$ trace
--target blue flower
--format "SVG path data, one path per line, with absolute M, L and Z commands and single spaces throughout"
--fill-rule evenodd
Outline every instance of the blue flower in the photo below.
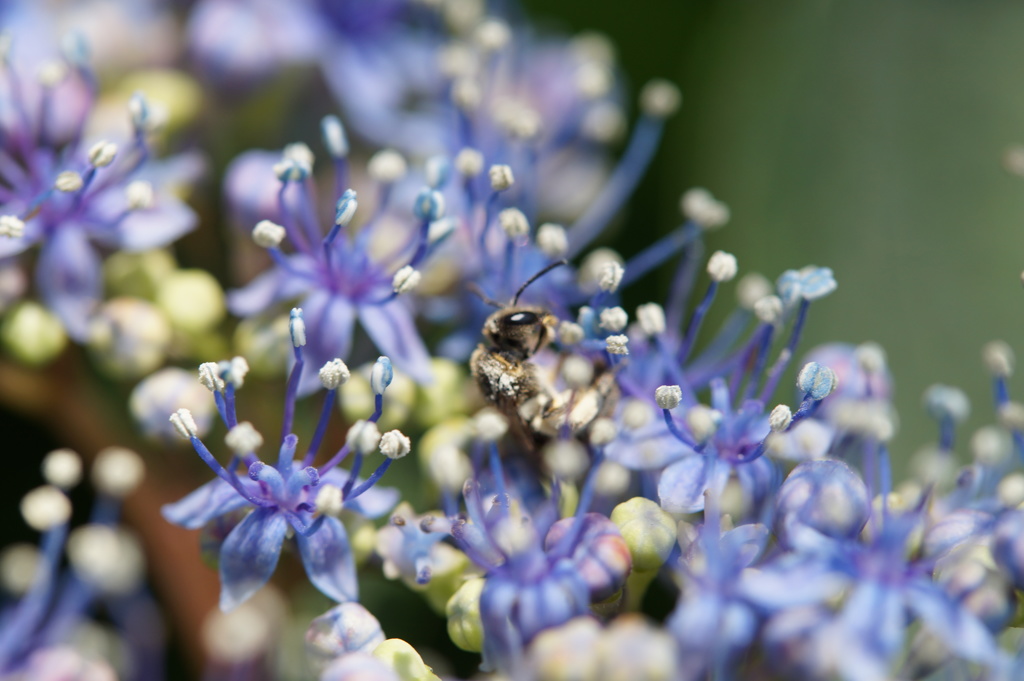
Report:
M 384 514 L 398 501 L 395 489 L 373 487 L 393 461 L 391 452 L 366 481 L 357 478 L 365 456 L 376 449 L 380 436 L 375 424 L 381 413 L 384 395 L 378 393 L 375 412 L 368 421 L 356 422 L 344 447 L 319 468 L 313 466 L 333 405 L 335 393 L 348 374 L 340 360 L 328 364 L 321 372 L 321 379 L 328 392 L 319 423 L 303 459 L 295 461 L 298 438 L 290 431 L 298 383 L 304 361 L 301 349 L 304 338 L 302 316 L 299 310 L 292 323 L 295 360 L 286 397 L 285 419 L 276 463 L 268 464 L 255 457 L 264 439 L 249 423 L 238 423 L 234 410 L 234 392 L 244 379 L 244 361 L 202 365 L 199 379 L 212 390 L 225 425 L 230 428 L 226 441 L 235 454 L 226 467 L 219 464 L 196 433 L 195 423 L 187 410 L 178 410 L 170 420 L 218 477 L 175 503 L 164 506 L 163 514 L 170 522 L 196 530 L 230 514 L 245 510 L 244 518 L 228 532 L 219 548 L 219 565 L 222 588 L 219 606 L 225 611 L 233 609 L 262 587 L 274 572 L 285 538 L 292 532 L 309 580 L 324 594 L 340 603 L 357 599 L 358 592 L 354 560 L 344 527 L 335 516 L 343 507 L 371 518 Z M 352 470 L 345 472 L 336 466 L 354 451 Z M 249 475 L 241 478 L 235 470 L 241 462 Z

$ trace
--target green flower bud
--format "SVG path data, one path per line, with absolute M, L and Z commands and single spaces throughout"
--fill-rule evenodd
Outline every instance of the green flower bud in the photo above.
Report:
M 471 652 L 481 652 L 483 643 L 483 630 L 479 607 L 481 594 L 485 583 L 483 578 L 478 577 L 467 580 L 449 600 L 446 607 L 449 637 L 459 648 Z
M 654 501 L 639 496 L 615 506 L 610 518 L 619 528 L 632 556 L 634 571 L 647 571 L 656 570 L 664 563 L 676 542 L 676 521 Z
M 424 662 L 418 652 L 407 641 L 396 639 L 388 639 L 381 643 L 372 651 L 372 655 L 392 668 L 398 675 L 402 681 L 441 681 Z
M 177 267 L 174 257 L 166 250 L 152 250 L 141 252 L 120 251 L 112 254 L 103 264 L 104 286 L 110 297 L 121 296 L 130 296 L 153 300 L 160 283 L 174 272 Z
M 438 423 L 454 415 L 465 413 L 469 409 L 464 386 L 467 379 L 466 372 L 462 364 L 443 358 L 431 358 L 431 371 L 434 379 L 432 383 L 420 386 L 416 407 L 415 417 L 420 424 L 428 427 Z
M 256 317 L 243 320 L 238 324 L 234 336 L 235 353 L 247 359 L 252 374 L 264 378 L 275 378 L 281 376 L 288 364 L 288 358 L 292 350 L 289 332 L 289 319 L 287 315 L 280 315 L 270 320 L 266 318 Z
M 215 278 L 206 271 L 195 269 L 185 269 L 174 272 L 159 283 L 156 295 L 156 302 L 163 310 L 174 327 L 188 333 L 199 333 L 209 330 L 219 323 L 225 316 L 224 292 Z
M 34 302 L 23 302 L 10 310 L 0 327 L 0 342 L 5 350 L 21 362 L 33 366 L 39 366 L 49 363 L 59 355 L 67 344 L 67 336 L 59 319 L 46 308 Z

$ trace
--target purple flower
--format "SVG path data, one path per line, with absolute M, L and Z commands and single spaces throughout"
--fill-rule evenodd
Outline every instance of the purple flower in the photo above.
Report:
M 286 397 L 285 417 L 276 464 L 259 460 L 255 453 L 264 439 L 249 423 L 238 423 L 234 410 L 234 392 L 242 383 L 247 367 L 242 359 L 201 366 L 200 379 L 213 393 L 228 431 L 226 441 L 235 454 L 226 467 L 217 462 L 198 435 L 189 411 L 181 409 L 170 420 L 218 477 L 177 502 L 165 506 L 162 513 L 170 522 L 195 530 L 238 511 L 246 511 L 240 522 L 229 530 L 218 550 L 222 588 L 219 606 L 226 612 L 244 601 L 264 585 L 274 571 L 286 536 L 293 530 L 295 542 L 310 581 L 324 594 L 340 603 L 357 599 L 358 590 L 354 560 L 344 527 L 335 516 L 343 507 L 371 518 L 384 514 L 398 501 L 395 489 L 373 487 L 393 461 L 390 454 L 365 482 L 357 478 L 365 456 L 376 449 L 380 436 L 375 424 L 382 411 L 384 384 L 377 393 L 376 410 L 369 420 L 355 424 L 344 447 L 319 468 L 312 465 L 321 443 L 337 390 L 349 374 L 340 360 L 327 364 L 320 373 L 322 383 L 328 391 L 320 421 L 302 460 L 294 460 L 299 438 L 290 432 L 298 383 L 304 361 L 301 349 L 305 334 L 300 311 L 294 311 L 291 331 L 296 354 Z M 352 451 L 356 452 L 350 472 L 336 467 Z M 236 471 L 239 464 L 245 465 L 248 475 L 241 478 Z M 389 364 L 384 357 L 378 363 Z

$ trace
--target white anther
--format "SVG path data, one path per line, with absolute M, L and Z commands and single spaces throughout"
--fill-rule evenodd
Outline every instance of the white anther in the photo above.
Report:
M 141 457 L 135 451 L 122 447 L 107 447 L 98 453 L 92 465 L 91 477 L 93 484 L 100 492 L 116 498 L 123 498 L 136 489 L 143 479 L 145 472 L 145 466 Z
M 277 223 L 266 220 L 260 220 L 253 229 L 253 241 L 261 248 L 278 248 L 285 239 L 286 228 Z
M 82 177 L 78 172 L 69 170 L 59 173 L 54 182 L 54 187 L 59 191 L 66 193 L 72 193 L 81 189 L 84 183 Z
M 625 335 L 613 335 L 606 338 L 606 348 L 609 353 L 613 355 L 629 355 L 628 344 L 628 337 Z
M 241 356 L 236 356 L 228 361 L 222 361 L 218 365 L 221 374 L 225 382 L 233 386 L 236 390 L 243 387 L 245 378 L 250 370 L 249 364 L 245 358 Z
M 473 472 L 469 458 L 455 446 L 449 444 L 437 447 L 430 455 L 427 464 L 427 471 L 433 481 L 442 489 L 453 493 L 461 491 L 466 480 L 472 476 Z
M 594 62 L 585 62 L 577 69 L 575 80 L 577 90 L 581 96 L 587 99 L 596 99 L 606 96 L 610 91 L 614 80 L 610 70 L 604 65 Z
M 226 386 L 224 381 L 220 375 L 220 367 L 218 363 L 214 362 L 205 362 L 199 366 L 198 374 L 200 383 L 211 392 L 223 392 Z
M 13 215 L 2 215 L 0 218 L 0 237 L 19 238 L 24 234 L 25 223 L 20 219 Z
M 610 66 L 615 61 L 615 47 L 609 36 L 593 31 L 585 31 L 578 34 L 571 39 L 570 46 L 575 56 L 582 61 L 588 61 Z
M 350 428 L 346 436 L 346 444 L 356 451 L 364 455 L 369 454 L 377 448 L 381 439 L 381 435 L 375 422 L 363 420 L 357 420 Z
M 1015 363 L 1015 357 L 1013 351 L 1009 345 L 1003 341 L 996 340 L 988 343 L 982 348 L 982 358 L 989 372 L 994 376 L 1002 378 L 1007 378 L 1012 375 Z
M 536 238 L 537 245 L 543 254 L 551 258 L 559 258 L 563 256 L 567 253 L 569 245 L 566 231 L 564 227 L 560 225 L 552 223 L 545 223 L 540 225 L 537 231 Z
M 654 413 L 649 404 L 642 400 L 635 398 L 630 398 L 625 402 L 622 414 L 622 421 L 625 428 L 632 430 L 637 430 L 649 424 L 654 417 Z
M 734 255 L 721 251 L 716 251 L 710 258 L 708 262 L 707 269 L 709 275 L 713 281 L 720 283 L 730 281 L 737 275 L 738 268 L 736 259 Z
M 601 417 L 593 421 L 589 429 L 589 438 L 591 443 L 596 446 L 600 447 L 608 444 L 614 440 L 617 434 L 617 429 L 614 422 L 609 418 Z
M 350 370 L 345 363 L 340 358 L 336 358 L 324 364 L 319 371 L 319 379 L 324 388 L 328 390 L 334 390 L 338 388 L 349 380 L 351 376 Z
M 616 306 L 617 307 L 606 308 L 602 310 L 599 316 L 599 327 L 610 332 L 616 333 L 622 331 L 627 325 L 629 321 L 628 313 L 623 308 Z
M 595 480 L 595 491 L 604 498 L 618 498 L 626 491 L 629 486 L 631 476 L 630 471 L 620 464 L 606 459 L 598 468 Z
M 494 442 L 502 438 L 507 431 L 509 426 L 508 421 L 505 416 L 496 410 L 491 408 L 486 408 L 479 411 L 473 418 L 473 429 L 478 438 L 486 442 Z
M 999 423 L 1009 430 L 1018 431 L 1024 431 L 1024 404 L 1011 401 L 1000 407 L 997 414 Z
M 678 385 L 662 385 L 655 390 L 655 399 L 656 403 L 660 409 L 675 409 L 681 401 L 682 395 L 681 387 Z
M 484 157 L 482 153 L 476 149 L 467 147 L 460 150 L 456 155 L 454 159 L 454 167 L 459 174 L 466 178 L 470 178 L 475 177 L 482 172 L 484 161 Z
M 36 581 L 40 570 L 42 558 L 39 550 L 31 544 L 23 543 L 6 546 L 0 556 L 0 583 L 5 591 L 15 596 L 20 596 L 27 592 Z
M 975 462 L 987 466 L 997 466 L 1007 459 L 1012 448 L 1012 444 L 1008 433 L 1003 429 L 996 426 L 985 426 L 976 430 L 968 443 Z
M 398 294 L 403 294 L 411 292 L 420 284 L 422 277 L 421 273 L 410 265 L 406 265 L 398 270 L 393 277 L 392 284 L 393 291 Z
M 382 454 L 392 460 L 401 458 L 407 455 L 411 450 L 411 439 L 396 429 L 385 433 L 380 437 L 379 447 Z
M 627 128 L 627 122 L 625 114 L 620 106 L 612 101 L 602 100 L 591 105 L 584 114 L 580 126 L 581 135 L 586 138 L 597 142 L 607 144 L 622 138 Z
M 44 479 L 50 484 L 65 490 L 72 488 L 80 482 L 82 475 L 82 459 L 74 450 L 63 448 L 52 451 L 45 456 L 42 463 L 42 471 Z
M 1024 503 L 1024 474 L 1016 472 L 1004 477 L 997 486 L 997 497 L 1001 505 L 1005 508 L 1013 509 L 1017 508 Z
M 887 364 L 886 356 L 884 350 L 879 344 L 872 342 L 866 342 L 859 345 L 855 348 L 854 355 L 861 369 L 867 374 L 876 375 L 884 372 Z
M 251 422 L 245 421 L 239 423 L 230 429 L 225 436 L 225 443 L 232 452 L 240 457 L 244 457 L 249 454 L 255 453 L 264 443 L 264 438 L 255 428 Z
M 291 161 L 303 167 L 307 173 L 311 172 L 315 162 L 315 157 L 309 146 L 301 142 L 287 144 L 282 151 L 282 155 L 284 159 Z
M 99 524 L 90 524 L 75 529 L 69 537 L 67 548 L 68 557 L 75 571 L 80 578 L 105 592 L 115 594 L 128 593 L 137 588 L 144 571 L 144 560 L 142 551 L 137 541 L 123 529 Z
M 881 401 L 846 400 L 836 404 L 833 411 L 835 424 L 841 429 L 883 442 L 890 440 L 895 433 L 896 425 L 891 414 L 889 405 Z
M 197 426 L 190 411 L 186 409 L 179 409 L 170 416 L 169 420 L 177 432 L 185 439 L 190 439 L 197 436 Z
M 407 164 L 405 158 L 397 151 L 390 149 L 385 149 L 377 152 L 369 159 L 367 166 L 367 172 L 372 179 L 383 184 L 390 184 L 402 178 L 407 173 Z
M 617 262 L 613 261 L 607 261 L 599 268 L 597 279 L 599 288 L 604 291 L 609 292 L 615 292 L 621 283 L 625 271 L 623 266 Z
M 466 112 L 474 112 L 480 105 L 483 98 L 483 92 L 479 83 L 475 78 L 468 76 L 462 76 L 453 81 L 451 92 L 451 98 L 456 107 Z
M 49 88 L 54 87 L 66 79 L 68 72 L 67 66 L 61 61 L 52 60 L 44 63 L 40 66 L 37 72 L 37 79 L 40 85 Z
M 57 487 L 50 485 L 45 485 L 36 488 L 29 492 L 21 499 L 20 510 L 25 522 L 33 529 L 40 532 L 44 532 L 67 522 L 71 514 L 71 504 L 66 495 Z
M 578 355 L 570 355 L 564 361 L 561 368 L 561 374 L 566 384 L 570 389 L 577 390 L 588 387 L 593 379 L 594 371 L 592 363 L 583 357 Z
M 322 120 L 321 129 L 324 144 L 331 156 L 336 159 L 348 157 L 350 149 L 348 139 L 344 127 L 339 119 L 334 116 L 329 116 Z
M 781 432 L 786 430 L 792 422 L 793 416 L 790 407 L 784 404 L 779 404 L 770 412 L 769 419 L 769 423 L 770 429 L 774 432 Z
M 154 188 L 150 182 L 142 180 L 135 180 L 128 184 L 125 189 L 126 202 L 128 210 L 145 210 L 151 208 L 154 202 Z
M 769 324 L 776 324 L 781 320 L 784 306 L 781 299 L 778 296 L 770 295 L 762 298 L 755 303 L 753 308 L 755 315 L 762 323 Z
M 496 164 L 491 166 L 488 172 L 491 186 L 494 191 L 499 192 L 509 189 L 514 183 L 514 177 L 510 166 L 502 164 Z
M 562 480 L 575 481 L 582 477 L 589 466 L 589 461 L 586 449 L 577 439 L 564 440 L 560 439 L 548 444 L 542 451 L 542 455 L 545 466 L 551 473 Z
M 736 294 L 739 305 L 744 309 L 749 310 L 753 310 L 757 302 L 763 298 L 772 295 L 774 289 L 770 281 L 765 277 L 759 273 L 753 272 L 745 275 L 738 280 L 736 290 Z
M 518 208 L 508 208 L 501 211 L 498 216 L 500 226 L 509 239 L 515 239 L 529 234 L 529 223 L 525 215 Z
M 640 108 L 646 115 L 658 118 L 665 118 L 674 114 L 679 108 L 682 97 L 678 87 L 669 81 L 661 79 L 654 79 L 645 84 L 640 95 Z
M 702 404 L 698 404 L 688 409 L 685 415 L 685 421 L 688 429 L 698 443 L 704 443 L 715 434 L 721 421 L 721 413 Z
M 561 321 L 558 327 L 558 338 L 560 343 L 564 345 L 574 345 L 582 341 L 585 337 L 585 332 L 582 326 L 574 322 L 568 321 Z
M 117 153 L 118 149 L 116 144 L 105 141 L 100 141 L 93 145 L 88 152 L 88 159 L 90 164 L 96 168 L 108 166 L 112 163 Z
M 474 40 L 481 50 L 486 53 L 493 53 L 502 50 L 509 42 L 511 38 L 511 32 L 507 23 L 499 19 L 489 18 L 477 26 L 474 35 Z
M 694 188 L 685 192 L 681 199 L 681 209 L 683 216 L 694 222 L 702 228 L 706 230 L 714 229 L 722 226 L 728 222 L 730 215 L 728 206 L 714 198 L 708 190 L 701 188 Z
M 437 53 L 437 66 L 440 73 L 445 79 L 454 81 L 460 78 L 470 77 L 478 71 L 479 63 L 477 51 L 470 45 L 461 41 L 454 41 L 441 46 Z
M 655 336 L 664 332 L 666 327 L 666 319 L 664 310 L 661 305 L 654 303 L 648 303 L 637 306 L 636 317 L 642 331 L 648 336 Z
M 330 484 L 322 484 L 315 498 L 315 515 L 339 516 L 343 509 L 343 498 L 342 491 L 338 486 Z
M 535 138 L 540 132 L 542 123 L 539 112 L 522 102 L 507 99 L 499 102 L 493 107 L 493 114 L 499 127 L 512 137 L 524 140 Z

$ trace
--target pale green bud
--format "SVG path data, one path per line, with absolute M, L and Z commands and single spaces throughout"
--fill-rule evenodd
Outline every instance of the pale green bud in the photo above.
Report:
M 634 570 L 648 571 L 657 569 L 664 563 L 676 542 L 676 521 L 654 501 L 640 497 L 636 497 L 616 506 L 609 517 L 619 528 L 632 556 Z
M 257 317 L 243 320 L 237 326 L 234 336 L 235 352 L 247 359 L 252 374 L 265 378 L 272 378 L 280 376 L 287 366 L 288 357 L 292 351 L 289 333 L 289 318 L 285 315 L 280 315 L 271 320 Z
M 159 283 L 156 296 L 156 302 L 164 311 L 174 327 L 189 333 L 199 333 L 209 330 L 221 321 L 225 315 L 225 303 L 223 290 L 215 278 L 208 272 L 196 269 L 185 269 L 174 272 Z
M 446 607 L 449 636 L 455 645 L 464 650 L 471 652 L 482 652 L 483 638 L 483 628 L 480 613 L 480 598 L 485 582 L 484 578 L 477 577 L 466 581 L 449 600 Z
M 103 272 L 105 289 L 110 297 L 123 296 L 133 296 L 151 300 L 155 298 L 159 283 L 172 274 L 177 266 L 174 258 L 167 250 L 152 250 L 141 252 L 120 251 L 112 254 L 103 264 Z
M 161 310 L 146 300 L 130 297 L 118 297 L 103 303 L 89 322 L 87 345 L 98 366 L 108 375 L 118 378 L 136 378 L 153 372 L 163 364 L 172 340 L 172 330 Z
M 30 365 L 39 366 L 49 363 L 59 355 L 67 344 L 67 337 L 63 326 L 57 317 L 46 308 L 34 302 L 23 302 L 9 311 L 0 327 L 0 345 L 20 362 Z
M 467 392 L 464 388 L 467 379 L 464 365 L 445 358 L 432 358 L 430 362 L 433 379 L 431 383 L 419 386 L 415 417 L 420 424 L 427 427 L 438 423 L 456 414 L 465 413 L 468 409 Z
M 381 643 L 372 651 L 372 655 L 386 664 L 394 670 L 402 681 L 441 681 L 423 661 L 419 653 L 405 640 L 394 638 L 388 639 Z

